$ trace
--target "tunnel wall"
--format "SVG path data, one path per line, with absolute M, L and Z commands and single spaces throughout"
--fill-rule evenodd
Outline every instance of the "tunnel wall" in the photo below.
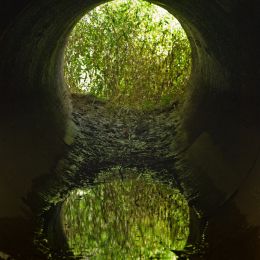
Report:
M 228 201 L 232 203 L 244 217 L 247 224 L 259 228 L 260 224 L 260 174 L 259 164 L 260 130 L 259 49 L 257 40 L 259 4 L 242 0 L 196 1 L 168 1 L 164 0 L 157 3 L 170 11 L 180 20 L 190 39 L 193 50 L 193 67 L 189 88 L 180 118 L 176 145 L 181 162 L 179 175 L 183 185 L 190 189 L 190 196 L 198 197 L 196 204 L 210 216 L 214 216 L 216 210 L 223 206 Z M 71 0 L 39 0 L 35 1 L 27 0 L 16 1 L 3 0 L 1 5 L 0 60 L 0 85 L 1 89 L 0 104 L 1 125 L 0 132 L 0 161 L 1 165 L 0 184 L 0 242 L 8 248 L 8 243 L 12 238 L 12 232 L 7 232 L 15 219 L 25 223 L 30 217 L 30 211 L 24 202 L 35 178 L 51 172 L 57 162 L 62 156 L 70 138 L 70 103 L 63 80 L 62 63 L 63 50 L 67 35 L 75 23 L 85 12 L 100 3 L 95 1 Z

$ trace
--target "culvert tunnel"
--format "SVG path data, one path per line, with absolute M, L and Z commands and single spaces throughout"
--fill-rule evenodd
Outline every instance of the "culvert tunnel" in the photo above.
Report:
M 203 211 L 208 220 L 208 237 L 209 249 L 203 259 L 260 259 L 260 140 L 259 65 L 259 48 L 257 40 L 259 6 L 256 2 L 237 1 L 166 1 L 155 2 L 173 13 L 182 24 L 191 42 L 193 59 L 193 66 L 186 101 L 182 108 L 176 135 L 176 156 L 180 165 L 176 173 L 181 184 L 194 199 L 194 205 Z M 50 179 L 57 168 L 62 167 L 62 160 L 73 144 L 76 131 L 72 123 L 72 105 L 63 81 L 63 51 L 68 34 L 75 24 L 86 12 L 101 3 L 97 1 L 45 0 L 30 1 L 32 0 L 11 1 L 3 0 L 1 6 L 1 35 L 0 39 L 1 53 L 0 77 L 1 87 L 1 129 L 0 150 L 1 154 L 0 195 L 0 258 L 10 255 L 18 259 L 39 259 L 30 244 L 34 232 L 33 227 L 32 210 L 27 203 L 28 193 L 48 175 Z

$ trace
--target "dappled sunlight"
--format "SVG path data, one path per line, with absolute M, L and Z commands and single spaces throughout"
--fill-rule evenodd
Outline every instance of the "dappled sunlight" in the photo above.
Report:
M 90 93 L 103 100 L 107 100 L 113 106 L 124 106 L 144 110 L 150 110 L 156 107 L 165 107 L 177 102 L 183 97 L 191 71 L 191 47 L 185 32 L 177 19 L 164 9 L 158 6 L 142 0 L 115 0 L 97 7 L 85 15 L 76 25 L 70 35 L 65 52 L 64 73 L 67 84 L 71 92 L 82 93 Z

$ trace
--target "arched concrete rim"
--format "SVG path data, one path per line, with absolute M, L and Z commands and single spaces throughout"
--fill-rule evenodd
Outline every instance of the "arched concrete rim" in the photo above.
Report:
M 45 135 L 45 149 L 55 151 L 52 158 L 47 158 L 49 165 L 44 170 L 48 172 L 61 148 L 70 116 L 69 103 L 63 78 L 63 53 L 66 40 L 70 31 L 78 20 L 89 10 L 102 2 L 98 1 L 67 1 L 44 1 L 29 1 L 9 26 L 2 36 L 1 48 L 3 57 L 0 67 L 2 72 L 1 83 L 3 87 L 1 104 L 5 117 L 6 131 L 13 135 L 8 129 L 14 123 L 17 130 L 25 127 L 24 132 L 28 131 L 29 137 L 25 135 L 24 140 L 33 136 Z M 236 61 L 238 53 L 235 45 L 238 33 L 234 24 L 236 17 L 231 6 L 223 6 L 202 1 L 195 3 L 186 1 L 164 1 L 157 2 L 176 16 L 180 21 L 185 29 L 190 40 L 193 52 L 193 66 L 190 83 L 189 92 L 182 116 L 182 126 L 179 134 L 186 137 L 178 147 L 189 146 L 200 136 L 195 145 L 199 142 L 199 147 L 195 146 L 196 151 L 203 145 L 215 149 L 211 156 L 216 158 L 216 153 L 226 152 L 215 147 L 220 132 L 230 125 L 235 127 L 238 119 L 235 111 L 237 104 L 237 92 L 234 79 L 238 72 Z M 232 169 L 227 165 L 222 165 L 225 174 L 219 175 L 219 179 L 226 178 L 226 174 L 233 172 L 232 181 L 222 187 L 226 180 L 221 180 L 218 184 L 210 172 L 206 174 L 208 185 L 213 187 L 217 193 L 222 192 L 222 196 L 217 195 L 212 202 L 205 202 L 205 207 L 220 205 L 227 197 L 235 191 L 250 166 L 245 166 L 246 170 Z M 203 186 L 205 175 L 200 173 L 195 183 Z M 193 157 L 193 150 L 191 149 L 188 154 L 190 160 L 200 161 Z M 214 163 L 226 164 L 220 160 L 212 162 L 212 167 L 215 168 Z M 204 197 L 209 190 L 204 192 L 202 188 L 198 188 Z M 218 128 L 220 120 L 222 125 L 219 132 Z M 15 118 L 19 117 L 20 124 Z M 52 145 L 48 148 L 50 141 Z
M 188 95 L 180 117 L 177 143 L 180 159 L 184 161 L 180 166 L 180 172 L 183 183 L 191 189 L 191 193 L 199 193 L 199 206 L 209 213 L 231 198 L 250 224 L 260 227 L 259 189 L 260 181 L 259 173 L 260 117 L 259 61 L 260 57 L 256 32 L 259 27 L 259 4 L 240 0 L 226 1 L 222 0 L 214 1 L 201 0 L 195 1 L 163 1 L 159 3 L 175 14 L 181 22 L 190 38 L 193 50 L 193 68 Z M 69 101 L 63 81 L 62 72 L 62 61 L 63 49 L 69 32 L 78 19 L 89 9 L 100 3 L 95 1 L 72 0 L 3 0 L 0 41 L 0 83 L 1 89 L 0 106 L 1 110 L 0 147 L 1 174 L 0 179 L 0 209 L 0 218 L 28 218 L 29 213 L 22 200 L 30 189 L 33 179 L 50 172 L 63 153 L 65 144 L 68 140 L 70 116 Z

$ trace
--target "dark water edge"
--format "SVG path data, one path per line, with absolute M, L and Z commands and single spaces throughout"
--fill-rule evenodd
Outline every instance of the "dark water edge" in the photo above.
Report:
M 50 188 L 43 193 L 41 193 L 41 197 L 45 200 L 44 207 L 38 209 L 38 215 L 35 219 L 35 226 L 34 245 L 36 249 L 43 257 L 42 259 L 83 259 L 79 256 L 74 256 L 73 252 L 69 248 L 63 226 L 61 213 L 63 202 L 67 197 L 70 191 L 76 188 L 83 188 L 87 185 L 91 185 L 91 180 L 81 180 L 80 182 L 77 175 L 75 184 L 71 179 L 68 186 L 68 181 L 65 182 L 61 180 L 50 181 Z M 180 257 L 177 259 L 204 259 L 203 256 L 207 247 L 207 243 L 205 235 L 206 229 L 206 223 L 198 212 L 194 208 L 190 207 L 190 231 L 187 243 L 187 247 L 180 251 L 174 252 Z M 171 186 L 176 188 L 175 184 L 171 179 Z M 164 182 L 167 176 L 168 175 L 164 176 Z M 55 196 L 51 196 L 50 194 L 55 194 Z

